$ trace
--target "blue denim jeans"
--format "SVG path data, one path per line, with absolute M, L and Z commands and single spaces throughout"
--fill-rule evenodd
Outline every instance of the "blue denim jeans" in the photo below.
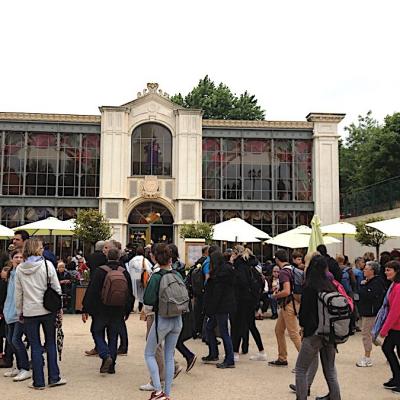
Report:
M 220 314 L 216 314 L 210 317 L 207 322 L 207 335 L 209 350 L 209 355 L 213 357 L 218 357 L 218 348 L 215 333 L 215 329 L 218 325 L 223 343 L 225 352 L 225 356 L 224 363 L 229 364 L 229 365 L 234 364 L 234 357 L 232 341 L 228 328 L 228 313 L 222 313 Z
M 43 347 L 40 340 L 40 326 L 42 326 L 46 345 L 48 374 L 48 384 L 59 382 L 60 378 L 60 373 L 57 361 L 56 334 L 55 322 L 56 316 L 53 312 L 46 315 L 34 317 L 24 318 L 24 328 L 31 347 L 31 355 L 33 375 L 33 385 L 36 387 L 45 387 L 45 382 L 43 366 Z
M 23 369 L 28 371 L 30 368 L 27 351 L 23 342 L 22 338 L 24 331 L 24 324 L 18 322 L 7 325 L 7 340 L 13 351 L 15 355 L 17 367 L 19 370 Z
M 122 320 L 121 325 L 121 327 L 119 335 L 120 340 L 119 349 L 123 352 L 128 352 L 128 333 L 125 320 Z
M 146 363 L 150 374 L 153 385 L 156 391 L 162 391 L 158 367 L 156 359 L 156 351 L 159 343 L 164 342 L 165 377 L 165 394 L 169 396 L 173 379 L 175 366 L 174 365 L 174 352 L 182 327 L 182 320 L 181 316 L 169 318 L 165 318 L 158 316 L 158 321 L 155 320 L 151 327 L 147 340 L 144 354 Z M 158 333 L 158 342 L 157 339 L 157 331 Z
M 120 332 L 123 321 L 123 316 L 109 316 L 93 315 L 91 328 L 93 337 L 95 341 L 96 348 L 99 354 L 100 358 L 105 359 L 110 355 L 115 363 L 117 356 L 117 344 L 118 336 Z M 105 331 L 107 334 L 107 341 L 106 343 L 105 336 Z

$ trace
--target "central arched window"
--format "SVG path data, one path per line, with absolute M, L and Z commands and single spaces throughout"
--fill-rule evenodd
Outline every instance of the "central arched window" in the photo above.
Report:
M 171 176 L 172 170 L 172 136 L 169 130 L 164 126 L 154 123 L 148 123 L 141 125 L 134 130 L 132 136 L 132 175 L 148 175 Z

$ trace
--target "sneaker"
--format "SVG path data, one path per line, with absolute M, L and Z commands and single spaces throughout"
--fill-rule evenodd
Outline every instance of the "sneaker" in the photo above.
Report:
M 270 319 L 273 320 L 277 319 L 278 318 L 278 314 L 273 314 Z
M 209 355 L 205 357 L 202 357 L 202 362 L 204 363 L 208 363 L 217 362 L 219 359 L 219 357 L 214 357 Z
M 267 361 L 267 357 L 264 351 L 262 352 L 258 352 L 260 353 L 250 356 L 250 358 L 249 359 L 253 361 Z
M 174 372 L 174 375 L 173 379 L 176 379 L 181 372 L 182 372 L 183 368 L 183 367 L 179 365 L 180 366 L 177 366 Z
M 285 367 L 289 366 L 287 361 L 277 359 L 277 360 L 272 361 L 268 362 L 269 367 L 270 366 Z
M 160 392 L 153 391 L 149 400 L 169 400 L 168 396 L 163 392 L 162 391 Z
M 234 362 L 238 362 L 240 357 L 239 358 L 239 353 L 234 353 Z
M 363 356 L 356 364 L 357 367 L 371 367 L 373 364 L 371 358 Z
M 32 372 L 27 370 L 21 369 L 18 374 L 13 379 L 13 381 L 18 382 L 20 382 L 31 378 L 32 376 Z
M 187 373 L 192 369 L 196 362 L 197 358 L 196 354 L 195 356 L 194 354 L 192 357 L 187 360 L 187 364 L 186 373 Z
M 95 348 L 88 351 L 85 351 L 85 355 L 88 356 L 97 356 L 98 354 L 98 352 Z
M 108 371 L 110 367 L 113 363 L 113 359 L 109 356 L 107 358 L 103 359 L 100 369 L 100 373 L 108 373 Z
M 216 366 L 217 368 L 222 369 L 235 368 L 235 364 L 234 363 L 232 364 L 228 364 L 225 362 L 221 363 L 217 363 Z
M 392 389 L 392 392 L 396 394 L 400 394 L 400 387 L 395 387 L 397 388 Z
M 110 374 L 115 374 L 115 363 L 113 363 L 109 368 L 107 373 Z
M 117 354 L 119 356 L 127 356 L 128 352 L 120 349 L 118 349 Z
M 34 382 L 32 381 L 28 386 L 29 388 L 37 390 L 44 390 L 45 388 L 45 386 L 34 386 Z
M 19 369 L 17 368 L 12 368 L 11 370 L 4 373 L 4 377 L 16 377 L 19 373 Z
M 138 388 L 142 391 L 153 391 L 151 392 L 155 391 L 155 389 L 151 383 L 147 383 L 147 384 L 142 385 Z
M 65 385 L 67 382 L 67 380 L 63 378 L 60 378 L 60 380 L 56 382 L 52 383 L 49 383 L 48 387 L 55 387 Z
M 400 386 L 393 378 L 383 384 L 384 388 L 389 389 L 394 389 Z

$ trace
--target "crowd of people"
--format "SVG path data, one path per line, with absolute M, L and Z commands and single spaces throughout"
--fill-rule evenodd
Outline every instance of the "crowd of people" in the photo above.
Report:
M 68 383 L 60 372 L 57 359 L 56 324 L 62 319 L 62 308 L 56 309 L 48 304 L 48 297 L 68 299 L 73 282 L 82 282 L 82 276 L 90 274 L 90 280 L 83 301 L 82 322 L 90 321 L 93 348 L 85 351 L 87 356 L 98 356 L 101 360 L 99 370 L 100 374 L 116 374 L 117 358 L 128 354 L 129 345 L 126 321 L 136 308 L 142 320 L 146 321 L 146 342 L 144 346 L 144 357 L 149 373 L 149 381 L 140 386 L 140 390 L 151 392 L 150 400 L 170 400 L 172 382 L 185 369 L 188 373 L 195 365 L 198 357 L 186 345 L 191 338 L 202 340 L 209 351 L 200 360 L 221 369 L 235 368 L 240 361 L 240 354 L 248 354 L 250 333 L 258 350 L 249 360 L 265 362 L 272 367 L 288 367 L 287 332 L 296 349 L 295 382 L 289 386 L 296 394 L 296 400 L 305 400 L 309 396 L 320 358 L 329 393 L 315 399 L 320 400 L 340 400 L 341 396 L 335 361 L 338 347 L 357 332 L 361 332 L 363 347 L 354 365 L 361 368 L 373 366 L 372 352 L 374 344 L 381 347 L 393 375 L 382 386 L 400 394 L 400 365 L 397 350 L 400 346 L 400 252 L 382 253 L 378 262 L 372 252 L 356 259 L 353 265 L 343 254 L 332 258 L 324 245 L 320 245 L 315 253 L 305 255 L 297 250 L 290 254 L 286 250 L 277 249 L 273 262 L 261 265 L 250 249 L 240 245 L 223 251 L 217 245 L 203 246 L 201 257 L 193 265 L 186 268 L 175 245 L 162 243 L 144 247 L 129 245 L 123 252 L 119 242 L 112 240 L 96 243 L 95 251 L 85 258 L 81 253 L 66 261 L 56 260 L 40 240 L 31 237 L 24 231 L 16 231 L 8 261 L 1 271 L 0 292 L 0 367 L 9 369 L 3 375 L 17 382 L 32 379 L 29 387 L 40 390 L 46 387 L 43 365 L 47 356 L 48 388 Z M 268 361 L 256 320 L 269 317 L 274 320 L 277 346 L 277 358 Z M 175 348 L 186 360 L 186 369 L 175 360 Z M 223 343 L 223 358 L 218 346 Z

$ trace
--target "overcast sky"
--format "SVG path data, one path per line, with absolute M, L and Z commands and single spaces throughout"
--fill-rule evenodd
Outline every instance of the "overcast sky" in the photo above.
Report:
M 309 112 L 342 112 L 348 114 L 341 129 L 369 110 L 381 121 L 386 115 L 400 110 L 400 53 L 399 32 L 400 1 L 315 0 L 261 0 L 257 1 L 215 0 L 187 1 L 167 0 L 108 0 L 31 1 L 3 0 L 0 4 L 1 23 L 0 28 L 0 111 L 99 114 L 98 105 L 119 105 L 134 99 L 147 82 L 158 82 L 161 88 L 170 94 L 181 92 L 185 94 L 207 73 L 214 81 L 226 83 L 237 95 L 246 90 L 256 95 L 269 120 L 303 120 Z

